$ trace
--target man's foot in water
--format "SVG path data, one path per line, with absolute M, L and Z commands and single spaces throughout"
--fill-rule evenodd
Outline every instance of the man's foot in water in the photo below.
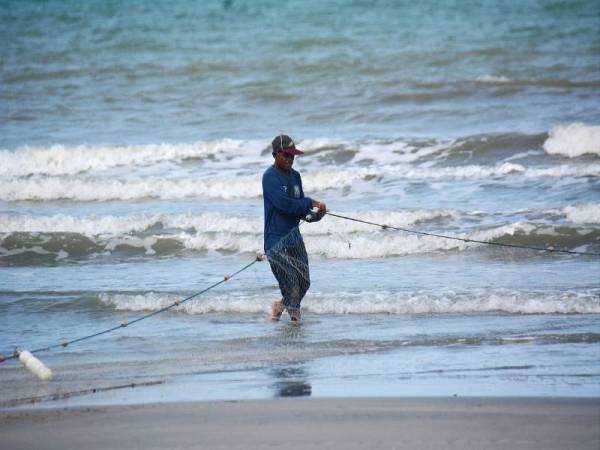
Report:
M 301 321 L 301 311 L 299 307 L 298 308 L 292 307 L 288 307 L 287 310 L 290 317 L 290 320 L 295 323 L 300 323 Z
M 274 321 L 279 321 L 280 318 L 284 310 L 283 300 L 279 300 L 281 301 L 274 301 L 272 305 L 272 309 L 270 319 Z

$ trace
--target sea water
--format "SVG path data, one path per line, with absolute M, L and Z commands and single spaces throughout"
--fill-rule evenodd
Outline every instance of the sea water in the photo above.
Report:
M 0 13 L 0 350 L 4 354 L 58 344 L 128 322 L 209 287 L 254 260 L 262 250 L 261 174 L 271 164 L 270 141 L 280 133 L 290 134 L 306 153 L 295 160 L 308 196 L 326 202 L 332 212 L 405 229 L 492 242 L 600 253 L 600 5 L 593 1 L 545 1 L 511 2 L 210 1 L 204 2 L 3 2 Z M 287 396 L 489 395 L 600 396 L 600 257 L 481 245 L 381 228 L 328 216 L 318 223 L 301 225 L 310 260 L 311 288 L 303 303 L 303 325 L 268 322 L 270 304 L 280 296 L 267 262 L 259 262 L 225 283 L 169 311 L 96 338 L 37 355 L 54 371 L 54 380 L 42 384 L 13 359 L 0 364 L 0 401 L 156 381 L 164 384 L 71 398 L 66 404 L 109 403 Z

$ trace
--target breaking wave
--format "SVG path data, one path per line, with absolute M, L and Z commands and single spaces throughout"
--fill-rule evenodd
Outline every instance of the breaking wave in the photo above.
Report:
M 552 128 L 547 135 L 543 134 L 530 135 L 517 133 L 468 136 L 456 139 L 398 138 L 375 138 L 359 140 L 347 140 L 335 138 L 315 138 L 298 142 L 306 153 L 303 164 L 325 167 L 334 164 L 350 164 L 358 169 L 375 163 L 379 168 L 389 166 L 399 166 L 400 174 L 416 163 L 437 162 L 453 155 L 459 150 L 470 152 L 472 164 L 461 175 L 460 167 L 449 167 L 459 171 L 441 176 L 460 177 L 482 177 L 507 174 L 507 167 L 501 168 L 502 161 L 512 153 L 543 148 L 548 154 L 558 154 L 572 158 L 586 154 L 600 155 L 600 126 L 573 123 Z M 167 170 L 171 170 L 181 165 L 199 164 L 209 167 L 231 170 L 243 170 L 251 165 L 254 170 L 270 163 L 269 141 L 233 139 L 224 139 L 200 141 L 192 143 L 131 145 L 89 145 L 69 146 L 57 144 L 45 147 L 25 147 L 12 150 L 0 149 L 0 176 L 5 178 L 50 176 L 54 177 L 91 175 L 117 168 L 133 169 L 168 163 Z M 503 77 L 482 77 L 481 82 L 507 83 Z M 424 177 L 439 175 L 426 175 L 430 167 L 424 167 Z M 481 165 L 482 162 L 497 164 L 492 166 Z M 492 160 L 487 154 L 499 157 Z
M 315 314 L 438 314 L 503 312 L 513 314 L 600 314 L 600 290 L 593 289 L 581 292 L 527 292 L 504 290 L 493 292 L 478 290 L 461 292 L 457 291 L 426 291 L 406 293 L 379 291 L 324 293 L 310 292 L 302 302 L 303 310 Z M 270 300 L 261 295 L 215 295 L 191 300 L 174 308 L 177 311 L 189 314 L 230 313 L 267 313 L 270 309 Z M 180 295 L 149 292 L 144 294 L 100 294 L 99 299 L 101 303 L 119 310 L 136 311 L 154 311 L 165 307 L 181 299 Z
M 590 203 L 588 204 L 583 204 L 565 207 L 563 211 L 568 221 L 577 224 L 600 224 L 600 203 Z
M 16 201 L 45 201 L 54 200 L 93 201 L 130 200 L 150 198 L 167 199 L 202 198 L 226 200 L 256 198 L 262 196 L 261 174 L 242 176 L 220 176 L 173 178 L 151 177 L 113 178 L 39 177 L 17 178 L 0 180 L 0 200 L 9 202 Z M 527 178 L 555 178 L 600 176 L 600 163 L 577 166 L 565 164 L 550 168 L 528 168 L 520 164 L 506 162 L 495 166 L 472 165 L 449 167 L 416 167 L 412 165 L 394 165 L 337 170 L 306 171 L 303 175 L 304 188 L 306 192 L 318 192 L 334 189 L 352 189 L 358 182 L 389 181 L 400 179 L 429 180 L 456 179 L 485 179 L 490 178 L 501 179 L 514 176 L 521 176 Z
M 201 253 L 214 252 L 225 254 L 253 254 L 262 252 L 262 217 L 234 217 L 218 213 L 204 213 L 199 215 L 185 214 L 136 214 L 129 216 L 97 216 L 78 217 L 59 215 L 45 217 L 0 215 L 0 263 L 19 265 L 40 264 L 100 258 L 158 257 L 179 255 L 183 252 Z M 327 218 L 316 226 L 306 225 L 302 227 L 308 253 L 326 258 L 343 259 L 381 258 L 481 248 L 481 244 L 460 241 L 431 236 L 419 236 L 393 230 L 384 230 L 362 223 Z M 535 224 L 523 221 L 452 234 L 462 238 L 531 246 L 576 249 L 582 251 L 594 249 L 600 240 L 600 230 L 556 225 Z M 377 211 L 357 214 L 361 219 L 407 229 L 439 227 L 444 222 L 462 220 L 464 213 L 451 210 L 415 210 L 398 212 Z M 577 206 L 564 211 L 565 217 L 585 221 L 591 219 L 578 217 L 591 214 Z
M 548 139 L 544 142 L 543 147 L 546 152 L 550 154 L 556 154 L 573 158 L 588 154 L 600 156 L 600 126 L 593 126 L 580 123 L 572 123 L 574 124 L 556 126 L 550 130 Z
M 263 223 L 262 217 L 252 216 L 236 216 L 213 212 L 197 214 L 134 214 L 127 216 L 108 215 L 104 216 L 73 216 L 62 214 L 46 216 L 0 214 L 0 233 L 77 233 L 90 237 L 110 235 L 119 235 L 142 232 L 173 231 L 218 232 L 239 234 L 246 233 L 262 233 Z M 457 210 L 440 210 L 372 211 L 359 213 L 362 220 L 375 222 L 381 222 L 398 227 L 455 217 L 460 214 Z M 331 221 L 323 220 L 317 227 L 306 227 L 302 230 L 303 234 L 347 233 L 373 230 L 372 226 L 350 221 Z
M 258 155 L 262 149 L 259 141 L 247 141 L 228 139 L 199 142 L 191 144 L 165 144 L 130 146 L 92 146 L 84 145 L 73 147 L 67 147 L 63 145 L 55 145 L 44 148 L 35 147 L 31 148 L 21 148 L 14 151 L 0 151 L 0 176 L 61 175 L 72 175 L 89 171 L 102 171 L 116 167 L 125 166 L 145 166 L 167 161 L 178 162 L 189 159 L 202 159 L 219 157 L 225 155 L 231 156 L 242 151 L 249 153 L 253 151 Z
M 469 249 L 482 249 L 482 244 L 468 242 L 431 236 L 420 236 L 392 231 L 378 231 L 367 234 L 320 236 L 316 236 L 306 239 L 306 247 L 308 252 L 328 258 L 351 259 L 380 258 L 450 251 L 463 251 Z M 451 235 L 460 238 L 537 247 L 545 247 L 577 249 L 584 252 L 597 244 L 600 237 L 600 230 L 589 230 L 581 231 L 564 227 L 538 226 L 525 222 L 517 222 L 512 224 L 499 226 L 493 228 L 465 233 L 459 233 Z

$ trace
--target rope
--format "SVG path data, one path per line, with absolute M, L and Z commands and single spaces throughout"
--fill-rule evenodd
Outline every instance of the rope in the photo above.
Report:
M 157 315 L 182 304 L 213 289 L 246 270 L 264 258 L 259 254 L 254 260 L 240 269 L 230 275 L 226 275 L 223 279 L 192 295 L 182 300 L 178 300 L 167 306 L 147 314 L 128 322 L 124 322 L 119 325 L 85 336 L 40 348 L 29 351 L 33 354 L 43 352 L 60 347 L 63 347 L 97 337 L 120 329 Z M 16 349 L 12 355 L 6 356 L 0 355 L 0 362 L 19 357 L 19 353 Z
M 436 237 L 440 238 L 460 241 L 468 243 L 476 243 L 504 247 L 516 248 L 548 252 L 573 254 L 591 256 L 600 256 L 600 253 L 557 249 L 550 247 L 538 247 L 515 244 L 503 243 L 464 238 L 457 237 L 425 232 L 416 230 L 406 229 L 359 219 L 332 213 L 327 210 L 327 215 L 343 219 L 380 227 L 383 229 L 391 229 L 419 235 Z
M 160 385 L 165 383 L 164 379 L 163 380 L 151 381 L 146 382 L 132 383 L 121 385 L 105 387 L 93 388 L 78 391 L 74 391 L 63 393 L 48 394 L 46 395 L 15 399 L 1 402 L 0 403 L 0 408 L 12 407 L 27 404 L 32 404 L 49 400 L 59 400 L 69 398 L 76 396 L 80 396 L 113 390 Z
M 225 276 L 223 279 L 192 295 L 181 300 L 176 301 L 169 305 L 128 322 L 124 322 L 119 325 L 85 336 L 60 343 L 47 346 L 30 351 L 33 354 L 43 352 L 60 347 L 64 347 L 109 333 L 136 323 L 162 313 L 184 303 L 213 289 L 246 270 L 264 258 L 259 255 L 254 260 L 229 276 Z M 328 215 L 342 219 L 375 226 L 385 229 L 390 229 L 418 235 L 428 236 L 459 241 L 467 243 L 474 243 L 504 247 L 525 249 L 555 253 L 561 253 L 591 256 L 600 256 L 600 253 L 558 249 L 550 247 L 538 247 L 478 240 L 438 234 L 402 228 L 341 215 L 327 211 Z M 11 355 L 5 356 L 0 353 L 0 363 L 7 360 L 14 359 L 19 357 L 19 353 L 16 349 Z

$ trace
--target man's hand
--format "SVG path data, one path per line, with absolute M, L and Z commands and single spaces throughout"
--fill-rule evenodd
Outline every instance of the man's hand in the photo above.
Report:
M 313 202 L 312 206 L 317 208 L 318 210 L 316 213 L 317 218 L 320 219 L 325 215 L 327 211 L 325 203 L 317 201 L 313 201 Z

